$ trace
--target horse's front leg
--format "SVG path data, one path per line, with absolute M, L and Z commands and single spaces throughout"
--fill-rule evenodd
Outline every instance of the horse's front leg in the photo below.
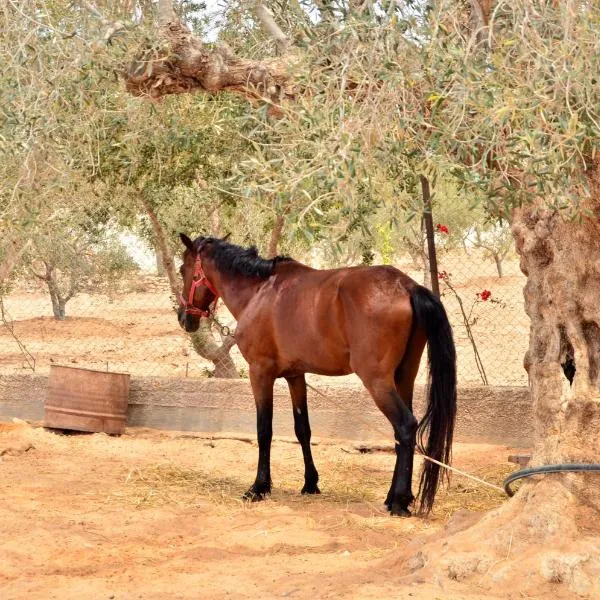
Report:
M 257 411 L 257 434 L 259 449 L 259 454 L 256 481 L 244 495 L 244 499 L 255 501 L 263 500 L 271 490 L 270 459 L 270 453 L 272 437 L 273 402 L 273 393 L 274 377 L 269 370 L 260 365 L 250 365 L 249 374 Z
M 309 422 L 307 402 L 307 388 L 304 374 L 299 376 L 287 379 L 293 405 L 294 427 L 296 435 L 302 449 L 305 467 L 305 483 L 301 493 L 304 494 L 321 494 L 317 484 L 319 478 L 318 473 L 313 461 L 310 444 L 311 436 L 311 431 Z

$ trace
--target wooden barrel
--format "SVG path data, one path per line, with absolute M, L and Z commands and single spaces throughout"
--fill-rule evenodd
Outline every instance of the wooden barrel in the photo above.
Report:
M 128 402 L 130 375 L 124 374 L 98 371 L 53 365 L 51 368 L 45 408 L 44 427 L 93 432 L 104 432 L 110 434 L 121 434 L 125 428 Z

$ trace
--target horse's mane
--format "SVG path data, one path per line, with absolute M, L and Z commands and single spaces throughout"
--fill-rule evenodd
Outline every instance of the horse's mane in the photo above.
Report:
M 271 276 L 278 263 L 293 261 L 289 256 L 277 256 L 271 259 L 266 259 L 259 256 L 257 248 L 253 246 L 246 248 L 212 237 L 199 237 L 194 242 L 194 246 L 199 249 L 210 242 L 210 256 L 219 270 L 225 274 L 265 279 Z

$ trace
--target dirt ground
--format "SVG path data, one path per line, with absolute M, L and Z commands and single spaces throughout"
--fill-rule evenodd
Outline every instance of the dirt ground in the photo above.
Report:
M 299 445 L 275 440 L 272 455 L 274 490 L 269 501 L 248 505 L 239 499 L 253 479 L 257 450 L 256 445 L 229 439 L 210 440 L 187 434 L 130 429 L 121 437 L 92 434 L 65 435 L 21 422 L 0 424 L 0 597 L 4 599 L 47 599 L 270 598 L 434 599 L 445 600 L 524 597 L 508 593 L 495 596 L 476 583 L 422 579 L 408 585 L 390 565 L 414 555 L 425 542 L 476 521 L 481 513 L 506 501 L 502 494 L 455 475 L 448 490 L 440 492 L 434 514 L 429 518 L 391 519 L 382 505 L 390 480 L 394 457 L 385 453 L 359 454 L 343 443 L 318 443 L 313 450 L 321 476 L 321 496 L 301 497 L 302 463 Z M 510 449 L 498 446 L 456 444 L 454 464 L 497 484 L 516 466 L 506 462 Z

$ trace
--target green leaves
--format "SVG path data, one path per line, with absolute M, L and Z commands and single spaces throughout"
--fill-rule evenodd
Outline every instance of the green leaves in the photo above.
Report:
M 99 53 L 88 43 L 102 36 L 100 20 L 74 3 L 25 0 L 18 5 L 29 18 L 21 20 L 10 5 L 2 9 L 8 27 L 1 53 L 5 67 L 0 74 L 2 217 L 31 226 L 48 215 L 46 209 L 58 192 L 77 209 L 81 195 L 96 193 L 97 222 L 117 217 L 128 226 L 138 221 L 141 210 L 135 194 L 142 194 L 169 228 L 209 231 L 227 224 L 238 240 L 266 246 L 276 217 L 285 215 L 284 243 L 287 249 L 329 244 L 334 252 L 383 243 L 390 255 L 384 225 L 393 219 L 409 238 L 423 211 L 416 181 L 420 173 L 437 182 L 438 212 L 447 210 L 441 195 L 446 192 L 460 206 L 505 215 L 513 207 L 542 196 L 549 206 L 576 214 L 580 205 L 575 189 L 585 191 L 584 163 L 598 151 L 600 113 L 598 3 L 578 2 L 566 20 L 561 3 L 518 1 L 496 5 L 487 40 L 475 40 L 463 2 L 444 0 L 429 5 L 392 3 L 388 11 L 339 13 L 315 25 L 300 5 L 273 4 L 276 18 L 291 38 L 304 40 L 302 60 L 293 66 L 295 100 L 282 103 L 280 119 L 271 117 L 272 106 L 263 102 L 256 107 L 228 93 L 211 96 L 180 94 L 155 104 L 126 95 L 116 75 L 142 41 L 150 48 L 147 58 L 166 56 L 162 40 L 150 45 L 152 13 L 124 16 L 120 2 L 103 8 L 126 24 L 121 36 Z M 223 10 L 220 36 L 241 56 L 267 58 L 277 51 L 249 16 L 244 3 L 232 2 Z M 200 33 L 209 29 L 208 17 L 186 5 L 187 19 Z M 150 68 L 150 62 L 140 61 L 140 69 Z

